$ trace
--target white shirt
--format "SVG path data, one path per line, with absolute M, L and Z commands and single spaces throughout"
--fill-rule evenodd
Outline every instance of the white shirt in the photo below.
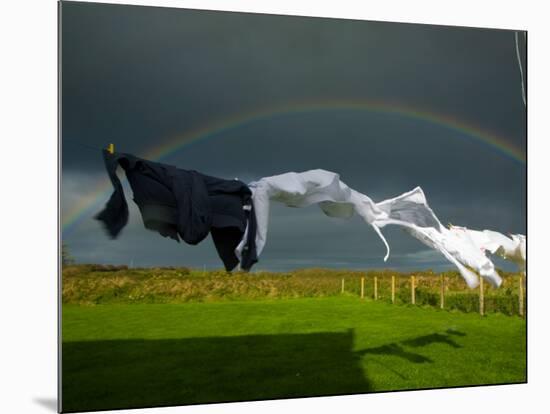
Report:
M 280 202 L 290 207 L 305 207 L 317 203 L 325 214 L 332 217 L 349 218 L 357 214 L 377 232 L 387 248 L 386 261 L 389 256 L 390 248 L 380 229 L 387 225 L 397 225 L 405 228 L 407 232 L 428 246 L 440 252 L 457 267 L 467 284 L 473 288 L 479 284 L 478 276 L 471 269 L 495 286 L 499 286 L 502 281 L 493 264 L 479 244 L 477 235 L 461 231 L 449 230 L 443 226 L 428 204 L 422 189 L 418 187 L 408 192 L 393 198 L 376 203 L 369 197 L 348 187 L 340 178 L 338 174 L 326 170 L 316 169 L 300 173 L 292 172 L 263 178 L 248 185 L 253 193 L 252 197 L 257 221 L 256 246 L 258 258 L 264 249 L 267 239 L 270 201 Z M 237 247 L 235 253 L 240 259 L 248 231 L 248 227 L 241 242 Z

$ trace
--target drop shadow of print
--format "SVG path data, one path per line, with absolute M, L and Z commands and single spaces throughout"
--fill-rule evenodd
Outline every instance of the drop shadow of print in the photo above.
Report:
M 361 366 L 361 354 L 353 351 L 354 337 L 353 330 L 337 333 L 287 334 L 152 340 L 114 340 L 67 342 L 63 343 L 63 412 L 177 405 L 345 394 L 369 392 L 371 388 Z

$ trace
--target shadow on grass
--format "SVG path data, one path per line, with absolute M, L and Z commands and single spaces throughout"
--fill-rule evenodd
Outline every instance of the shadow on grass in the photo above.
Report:
M 426 335 L 409 340 L 403 341 L 402 344 L 411 347 L 421 347 L 435 343 L 441 343 L 446 344 L 454 348 L 461 348 L 461 346 L 454 341 L 449 334 L 443 334 L 436 333 L 432 334 Z
M 461 332 L 454 329 L 447 329 L 446 332 L 447 334 L 452 335 L 463 337 L 466 336 L 466 333 Z
M 355 352 L 362 357 L 369 355 L 380 355 L 397 357 L 412 363 L 422 364 L 425 363 L 433 363 L 433 360 L 421 354 L 407 350 L 405 347 L 417 348 L 426 346 L 437 343 L 448 345 L 454 349 L 463 347 L 457 343 L 452 339 L 451 335 L 463 337 L 465 333 L 449 329 L 444 334 L 436 333 L 421 336 L 396 343 L 395 342 L 376 347 L 369 348 Z M 404 380 L 408 378 L 399 371 L 380 361 L 370 360 L 392 372 Z
M 420 354 L 414 353 L 406 350 L 401 346 L 395 343 L 389 344 L 377 347 L 370 348 L 357 352 L 363 356 L 368 354 L 381 355 L 389 355 L 399 357 L 404 359 L 410 362 L 417 363 L 429 363 L 434 362 L 430 359 Z
M 403 341 L 357 351 L 353 351 L 354 341 L 353 330 L 340 333 L 289 334 L 150 340 L 120 340 L 63 342 L 63 411 L 67 412 L 193 404 L 362 393 L 374 391 L 365 375 L 361 359 L 369 355 L 383 355 L 394 356 L 413 364 L 434 363 L 432 359 L 406 349 L 423 347 L 432 344 L 445 344 L 453 348 L 461 348 L 450 336 L 465 336 L 457 331 L 425 335 Z M 405 379 L 403 374 L 380 361 L 372 360 Z
M 191 404 L 199 403 L 253 400 L 358 393 L 372 390 L 360 364 L 361 356 L 353 351 L 354 338 L 352 330 L 341 333 L 292 334 L 153 340 L 126 340 L 67 342 L 63 344 L 63 412 L 75 411 Z

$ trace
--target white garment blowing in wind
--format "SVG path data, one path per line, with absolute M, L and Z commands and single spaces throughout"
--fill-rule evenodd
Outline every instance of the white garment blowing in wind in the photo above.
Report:
M 461 237 L 469 237 L 476 246 L 482 250 L 501 257 L 517 264 L 520 271 L 525 273 L 526 265 L 526 239 L 525 235 L 519 234 L 511 234 L 510 237 L 498 232 L 490 230 L 474 230 L 458 226 L 450 226 L 450 230 Z
M 376 203 L 369 197 L 348 187 L 336 173 L 319 169 L 298 173 L 292 172 L 264 178 L 249 184 L 253 194 L 253 200 L 257 220 L 256 245 L 257 253 L 259 257 L 266 244 L 268 228 L 270 201 L 280 202 L 290 207 L 305 207 L 317 203 L 325 214 L 332 217 L 349 218 L 356 214 L 372 227 L 385 244 L 387 251 L 385 262 L 389 256 L 390 248 L 380 229 L 388 225 L 400 226 L 424 244 L 440 252 L 457 267 L 469 287 L 476 287 L 479 283 L 478 274 L 495 286 L 499 286 L 502 281 L 493 264 L 484 253 L 470 238 L 444 227 L 429 206 L 422 189 L 418 187 L 397 197 Z M 242 240 L 235 250 L 240 259 L 247 235 L 248 228 Z

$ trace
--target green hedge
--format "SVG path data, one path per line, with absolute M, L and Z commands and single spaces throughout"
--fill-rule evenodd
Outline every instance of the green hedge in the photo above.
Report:
M 364 292 L 366 300 L 374 299 L 374 276 L 378 279 L 378 300 L 391 303 L 391 277 L 395 276 L 396 289 L 395 304 L 411 304 L 410 277 L 413 273 L 401 273 L 388 270 L 370 271 L 319 269 L 301 269 L 290 272 L 279 273 L 271 272 L 236 273 L 230 274 L 222 270 L 203 271 L 184 267 L 132 268 L 121 266 L 88 264 L 63 267 L 63 303 L 71 304 L 144 303 L 175 303 L 205 301 L 332 296 L 341 295 L 341 281 L 345 279 L 345 295 L 361 296 L 361 278 L 365 279 Z M 414 272 L 416 279 L 415 303 L 419 306 L 440 307 L 440 296 L 442 277 L 445 283 L 445 309 L 466 312 L 479 312 L 479 289 L 469 289 L 457 272 L 436 273 L 431 271 Z M 502 272 L 504 283 L 498 290 L 485 284 L 485 311 L 514 315 L 519 314 L 519 275 Z

